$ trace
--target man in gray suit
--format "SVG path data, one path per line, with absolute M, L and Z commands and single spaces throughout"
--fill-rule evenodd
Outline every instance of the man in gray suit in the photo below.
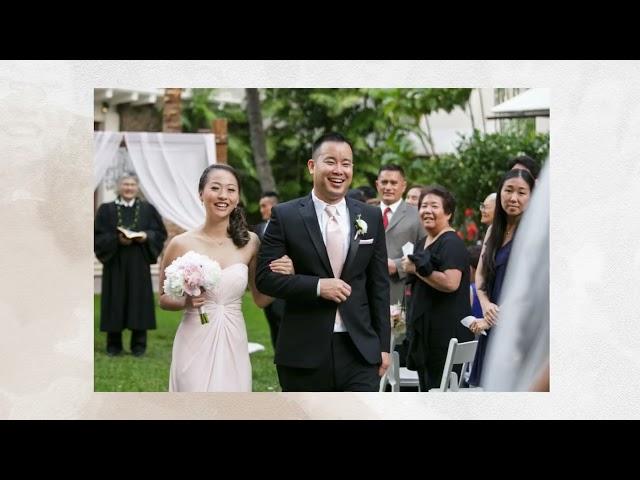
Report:
M 419 217 L 418 209 L 402 200 L 407 185 L 402 167 L 394 164 L 388 164 L 381 167 L 376 182 L 376 186 L 381 200 L 380 207 L 382 211 L 388 258 L 388 270 L 390 281 L 390 303 L 395 304 L 404 300 L 405 283 L 407 275 L 402 267 L 401 262 L 403 256 L 402 247 L 408 242 L 415 244 L 427 234 Z M 406 349 L 408 345 L 406 338 L 404 343 L 395 348 L 399 353 L 401 367 L 406 364 Z
M 404 294 L 404 286 L 407 275 L 400 264 L 403 256 L 402 248 L 408 241 L 415 245 L 426 233 L 419 217 L 417 208 L 403 201 L 402 197 L 407 185 L 402 167 L 392 164 L 387 164 L 380 168 L 376 185 L 381 200 L 380 204 L 385 230 L 388 259 L 388 268 L 390 279 L 390 300 L 391 304 L 402 302 Z

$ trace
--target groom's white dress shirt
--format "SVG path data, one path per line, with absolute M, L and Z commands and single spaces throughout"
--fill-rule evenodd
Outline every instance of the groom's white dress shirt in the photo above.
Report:
M 343 262 L 346 258 L 348 252 L 349 246 L 350 227 L 349 222 L 349 215 L 345 199 L 343 198 L 338 204 L 334 204 L 337 210 L 337 219 L 342 230 L 344 237 Z M 318 221 L 323 240 L 326 247 L 326 229 L 328 218 L 325 208 L 329 205 L 317 197 L 314 191 L 312 190 L 311 195 Z M 334 332 L 346 332 L 346 329 L 342 323 L 334 325 Z M 320 296 L 320 286 L 318 281 L 317 290 L 317 296 Z

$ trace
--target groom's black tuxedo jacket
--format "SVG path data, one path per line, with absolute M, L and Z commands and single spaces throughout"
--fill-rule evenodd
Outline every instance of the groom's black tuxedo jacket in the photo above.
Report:
M 265 294 L 286 300 L 286 306 L 277 341 L 275 363 L 284 366 L 307 368 L 317 368 L 330 354 L 336 308 L 340 309 L 341 318 L 352 340 L 366 361 L 372 364 L 380 364 L 382 352 L 390 352 L 389 281 L 384 228 L 380 209 L 346 197 L 350 220 L 349 249 L 340 278 L 351 286 L 351 294 L 346 301 L 339 304 L 316 296 L 318 279 L 334 277 L 311 196 L 301 198 L 275 205 L 259 253 L 256 280 L 257 288 Z M 269 262 L 286 254 L 292 259 L 296 275 L 284 275 L 270 271 Z M 358 215 L 368 224 L 368 232 L 356 237 L 355 222 Z

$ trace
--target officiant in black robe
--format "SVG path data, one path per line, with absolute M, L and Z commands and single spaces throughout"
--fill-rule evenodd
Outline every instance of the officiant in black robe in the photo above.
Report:
M 118 182 L 118 198 L 113 202 L 102 204 L 97 211 L 94 228 L 94 251 L 96 256 L 103 264 L 100 322 L 100 330 L 107 333 L 107 355 L 112 356 L 122 354 L 122 331 L 126 328 L 131 330 L 131 351 L 136 357 L 145 354 L 147 343 L 147 330 L 156 329 L 155 308 L 150 270 L 150 265 L 156 263 L 167 237 L 167 233 L 161 217 L 153 205 L 138 198 L 138 179 L 132 175 L 124 175 Z M 128 238 L 118 230 L 118 226 L 141 235 L 134 238 Z

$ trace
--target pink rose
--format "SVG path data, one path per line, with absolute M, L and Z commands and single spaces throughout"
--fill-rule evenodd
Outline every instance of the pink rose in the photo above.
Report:
M 197 265 L 187 265 L 184 269 L 184 288 L 185 292 L 189 295 L 194 296 L 200 295 L 201 292 L 200 288 L 204 283 L 205 278 L 201 268 Z

